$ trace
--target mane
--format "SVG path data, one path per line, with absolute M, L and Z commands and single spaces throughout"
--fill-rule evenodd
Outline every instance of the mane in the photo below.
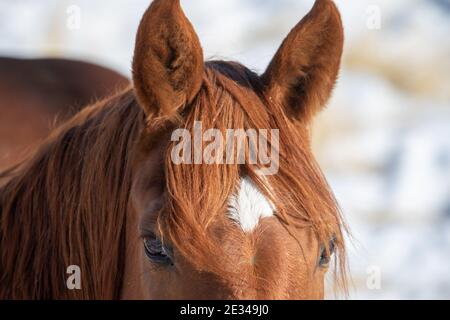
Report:
M 146 119 L 137 102 L 132 89 L 128 89 L 86 109 L 53 133 L 33 158 L 8 173 L 10 179 L 0 190 L 0 299 L 119 299 L 124 268 L 125 230 L 130 203 L 130 193 L 136 144 L 144 142 L 139 138 L 146 120 L 153 137 L 157 136 L 162 119 Z M 343 223 L 335 199 L 313 157 L 309 145 L 309 130 L 303 125 L 295 125 L 285 116 L 281 106 L 275 105 L 264 94 L 262 83 L 257 75 L 236 63 L 216 61 L 207 63 L 201 89 L 194 101 L 172 122 L 174 126 L 192 130 L 195 121 L 202 121 L 204 128 L 231 129 L 280 129 L 280 169 L 277 175 L 265 178 L 258 176 L 256 167 L 248 165 L 175 165 L 170 158 L 173 142 L 166 148 L 165 181 L 168 193 L 165 209 L 159 220 L 163 236 L 171 241 L 181 253 L 201 269 L 216 272 L 228 272 L 210 256 L 224 254 L 220 242 L 211 235 L 211 224 L 225 214 L 229 196 L 235 192 L 241 175 L 249 175 L 276 207 L 277 216 L 286 228 L 312 228 L 320 241 L 325 244 L 333 237 L 337 239 L 338 265 L 344 267 Z M 86 289 L 70 291 L 66 287 L 66 269 L 71 265 L 80 265 L 83 284 L 90 284 Z
M 143 123 L 144 116 L 134 98 L 133 91 L 129 89 L 87 108 L 51 135 L 34 157 L 9 173 L 9 180 L 0 190 L 0 299 L 118 299 L 120 295 L 124 261 L 126 213 L 128 209 L 128 198 L 131 181 L 130 151 Z M 66 286 L 67 275 L 66 270 L 72 264 L 81 268 L 82 284 L 90 284 L 82 290 L 68 290 Z

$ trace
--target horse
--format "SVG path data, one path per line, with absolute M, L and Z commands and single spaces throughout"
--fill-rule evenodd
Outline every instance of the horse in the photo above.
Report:
M 112 90 L 124 87 L 130 83 L 125 77 L 109 69 L 85 62 L 62 59 L 17 59 L 4 57 L 0 59 L 0 169 L 4 169 L 23 160 L 40 141 L 45 138 L 54 127 L 70 118 L 88 104 L 100 98 L 110 94 Z
M 6 173 L 8 180 L 0 189 L 0 299 L 152 299 L 236 300 L 241 299 L 324 299 L 325 275 L 334 270 L 339 287 L 345 286 L 345 224 L 337 202 L 311 151 L 310 129 L 313 118 L 327 103 L 338 77 L 343 47 L 343 29 L 339 11 L 332 0 L 317 0 L 311 10 L 286 37 L 264 73 L 260 76 L 237 62 L 218 60 L 205 62 L 201 45 L 193 26 L 183 12 L 179 0 L 154 0 L 144 15 L 138 29 L 132 66 L 133 82 L 129 87 L 89 106 L 51 133 L 34 156 L 20 167 Z M 274 145 L 278 154 L 278 172 L 263 175 L 264 164 L 250 162 L 249 144 L 244 144 L 245 162 L 222 163 L 223 155 L 217 152 L 216 161 L 196 163 L 174 161 L 181 140 L 173 137 L 178 130 L 196 135 L 195 126 L 201 121 L 204 138 L 210 128 L 224 134 L 227 130 L 278 129 L 279 145 L 267 136 L 266 143 Z M 195 143 L 189 146 L 183 153 L 195 152 Z

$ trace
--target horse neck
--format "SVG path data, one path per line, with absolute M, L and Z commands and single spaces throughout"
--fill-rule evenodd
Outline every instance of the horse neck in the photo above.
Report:
M 98 299 L 117 298 L 120 292 L 125 233 L 126 216 L 131 180 L 132 147 L 143 122 L 143 116 L 131 92 L 127 92 L 84 111 L 53 134 L 32 159 L 0 190 L 1 207 L 0 234 L 0 298 L 39 299 L 63 299 L 67 298 L 86 299 Z M 68 290 L 66 284 L 67 268 L 74 265 L 80 267 L 83 290 Z

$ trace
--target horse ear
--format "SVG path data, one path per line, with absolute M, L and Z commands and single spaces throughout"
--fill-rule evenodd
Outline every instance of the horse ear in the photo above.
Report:
M 339 12 L 332 0 L 316 0 L 315 5 L 305 18 L 292 30 L 283 43 L 266 71 L 262 76 L 269 97 L 284 106 L 288 115 L 298 120 L 308 122 L 327 102 L 331 94 L 339 73 L 344 41 L 343 28 Z
M 138 100 L 148 116 L 152 115 L 160 117 L 173 117 L 188 103 L 192 101 L 200 89 L 202 81 L 204 64 L 203 53 L 198 37 L 192 25 L 182 11 L 179 0 L 155 0 L 146 12 L 143 17 L 137 33 L 133 64 L 133 81 Z

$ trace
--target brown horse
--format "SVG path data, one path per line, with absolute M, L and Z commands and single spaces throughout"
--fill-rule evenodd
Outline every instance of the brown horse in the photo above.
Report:
M 259 76 L 238 63 L 218 61 L 204 63 L 201 46 L 192 26 L 183 13 L 178 0 L 155 0 L 144 16 L 138 31 L 133 67 L 134 86 L 85 109 L 53 133 L 30 161 L 9 174 L 9 182 L 0 189 L 0 298 L 19 299 L 323 299 L 325 277 L 334 253 L 337 260 L 334 266 L 343 266 L 344 229 L 338 206 L 312 155 L 308 128 L 314 115 L 327 103 L 338 74 L 343 46 L 343 32 L 339 12 L 331 0 L 318 0 L 310 13 L 291 31 L 263 75 Z M 193 134 L 199 122 L 205 135 L 210 128 L 222 133 L 231 129 L 279 129 L 278 173 L 262 176 L 262 164 L 250 164 L 248 148 L 244 148 L 246 163 L 175 163 L 178 145 L 173 133 L 181 129 Z M 79 275 L 79 286 L 68 286 L 68 267 L 71 276 Z M 182 152 L 196 151 L 195 143 Z
M 54 126 L 67 120 L 88 104 L 111 93 L 111 91 L 130 84 L 126 78 L 111 70 L 88 63 L 61 59 L 43 59 L 29 60 L 6 58 L 0 58 L 0 169 L 5 168 L 23 159 L 33 146 L 46 137 Z

